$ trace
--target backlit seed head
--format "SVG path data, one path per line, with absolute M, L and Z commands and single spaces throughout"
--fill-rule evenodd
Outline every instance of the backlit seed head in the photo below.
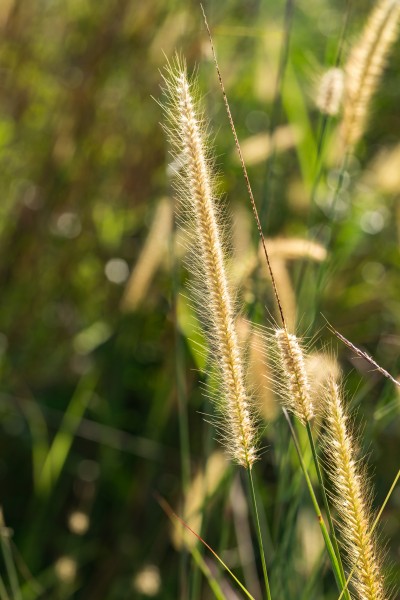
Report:
M 314 410 L 311 395 L 311 391 L 304 360 L 304 354 L 298 339 L 295 335 L 289 333 L 284 329 L 278 329 L 275 334 L 279 351 L 279 356 L 283 375 L 285 379 L 285 384 L 283 398 L 287 408 L 293 412 L 304 425 L 314 417 Z
M 338 68 L 332 68 L 324 73 L 320 80 L 317 92 L 316 105 L 323 114 L 334 116 L 338 114 L 340 110 L 344 91 L 344 73 L 342 69 Z

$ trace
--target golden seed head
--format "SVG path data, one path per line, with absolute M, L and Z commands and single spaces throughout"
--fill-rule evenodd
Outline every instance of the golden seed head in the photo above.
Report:
M 316 105 L 323 114 L 334 116 L 338 114 L 340 110 L 344 91 L 344 73 L 342 69 L 338 68 L 331 68 L 323 74 L 320 80 L 317 92 Z
M 385 596 L 383 582 L 376 550 L 374 538 L 371 534 L 371 523 L 366 480 L 363 472 L 360 468 L 353 449 L 353 440 L 347 424 L 348 418 L 343 404 L 340 386 L 334 378 L 330 377 L 327 385 L 325 403 L 325 410 L 326 426 L 324 434 L 324 440 L 329 461 L 330 474 L 334 488 L 333 498 L 338 512 L 338 520 L 342 535 L 342 540 L 347 552 L 349 567 L 354 573 L 352 580 L 352 584 L 356 596 L 361 600 L 384 600 Z
M 377 88 L 385 67 L 387 58 L 393 44 L 396 40 L 400 15 L 400 2 L 396 0 L 380 0 L 375 6 L 370 16 L 359 40 L 353 48 L 345 67 L 345 82 L 344 105 L 342 128 L 342 133 L 344 141 L 347 146 L 354 146 L 364 133 L 367 123 L 371 99 Z
M 236 331 L 236 314 L 226 271 L 224 249 L 215 198 L 215 185 L 205 132 L 205 127 L 192 92 L 193 85 L 188 79 L 185 66 L 178 59 L 175 65 L 169 65 L 165 79 L 168 100 L 165 108 L 168 122 L 167 129 L 175 156 L 180 158 L 181 169 L 174 180 L 182 208 L 192 229 L 192 258 L 190 267 L 196 278 L 193 299 L 208 338 L 214 363 L 218 372 L 221 392 L 218 406 L 224 422 L 215 422 L 232 460 L 249 469 L 256 459 L 254 418 L 245 384 L 243 358 Z
M 298 339 L 295 335 L 289 333 L 284 329 L 278 329 L 275 333 L 279 351 L 279 355 L 283 373 L 286 380 L 286 385 L 287 389 L 284 395 L 284 400 L 287 407 L 290 410 L 297 416 L 304 425 L 314 417 L 314 410 L 311 395 L 311 390 L 306 370 L 303 351 Z

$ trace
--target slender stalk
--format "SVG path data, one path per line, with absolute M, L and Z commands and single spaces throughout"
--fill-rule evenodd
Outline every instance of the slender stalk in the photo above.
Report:
M 207 580 L 211 589 L 218 600 L 226 600 L 226 597 L 223 592 L 218 582 L 205 561 L 198 548 L 194 546 L 191 550 L 192 556 L 197 565 Z
M 190 450 L 186 387 L 185 376 L 185 357 L 183 345 L 178 324 L 177 306 L 179 291 L 178 281 L 179 281 L 178 265 L 174 258 L 171 235 L 169 242 L 169 247 L 172 264 L 174 325 L 175 349 L 175 373 L 176 389 L 178 405 L 180 461 L 181 463 L 181 477 L 182 489 L 184 493 L 187 491 L 190 480 Z M 180 592 L 183 599 L 188 597 L 188 554 L 184 546 L 180 555 Z
M 259 518 L 256 498 L 254 485 L 251 468 L 247 469 L 252 503 L 254 513 L 255 525 L 258 541 L 262 564 L 266 596 L 268 600 L 271 600 L 271 595 L 267 570 L 263 543 Z
M 303 458 L 298 440 L 287 410 L 284 407 L 282 410 L 287 421 L 291 432 L 293 441 L 297 452 L 301 467 L 303 471 L 312 502 L 325 543 L 326 547 L 332 566 L 335 578 L 340 593 L 342 591 L 345 585 L 345 580 L 342 576 L 338 560 L 323 518 L 312 484 L 308 471 Z
M 331 514 L 321 470 L 318 457 L 316 450 L 311 428 L 310 422 L 306 422 L 306 427 L 309 441 L 320 487 L 328 522 L 333 544 L 342 576 L 341 580 L 344 586 L 342 590 L 347 600 L 351 600 L 349 592 L 345 584 L 346 579 L 342 561 Z
M 155 494 L 156 499 L 160 506 L 171 520 L 175 519 L 179 522 L 199 540 L 212 554 L 227 572 L 240 588 L 247 597 L 251 600 L 256 600 L 229 568 L 227 565 L 206 541 L 202 538 L 181 519 L 172 509 L 165 499 L 164 499 L 157 494 Z
M 9 538 L 9 534 L 6 528 L 2 509 L 0 507 L 0 535 L 1 545 L 4 561 L 12 592 L 13 600 L 21 600 L 22 596 L 21 596 L 17 573 L 14 562 L 10 543 Z

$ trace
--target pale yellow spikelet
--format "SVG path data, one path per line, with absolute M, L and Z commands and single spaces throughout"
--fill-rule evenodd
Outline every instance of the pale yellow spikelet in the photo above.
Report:
M 185 66 L 178 58 L 173 66 L 169 64 L 165 78 L 167 99 L 165 109 L 168 121 L 167 129 L 175 158 L 179 157 L 180 168 L 175 178 L 175 183 L 183 211 L 193 225 L 192 256 L 191 267 L 196 276 L 194 300 L 210 344 L 212 356 L 218 372 L 218 381 L 221 391 L 218 407 L 224 418 L 223 424 L 217 424 L 232 460 L 249 469 L 256 459 L 255 430 L 250 401 L 245 385 L 243 360 L 235 326 L 236 317 L 226 271 L 221 232 L 215 199 L 215 185 L 203 119 L 193 95 L 193 83 L 188 80 Z
M 278 329 L 275 333 L 278 346 L 282 373 L 286 380 L 286 385 L 287 389 L 283 395 L 283 399 L 288 409 L 294 413 L 304 425 L 312 419 L 314 415 L 314 409 L 311 394 L 311 390 L 305 365 L 303 349 L 298 338 L 293 334 L 288 333 L 285 329 Z
M 331 116 L 336 116 L 339 112 L 341 107 L 344 89 L 344 73 L 342 69 L 334 67 L 336 68 L 331 68 L 324 73 L 320 79 L 317 90 L 316 103 L 317 108 L 324 114 Z
M 353 442 L 348 425 L 348 419 L 343 403 L 339 383 L 332 377 L 328 380 L 325 407 L 326 422 L 325 435 L 325 440 L 332 482 L 334 487 L 333 497 L 338 513 L 338 519 L 342 534 L 342 540 L 347 552 L 349 569 L 354 570 L 351 584 L 357 598 L 361 600 L 384 600 L 385 596 L 383 581 L 377 556 L 374 537 L 370 535 L 371 527 L 369 504 L 366 489 L 365 475 L 359 467 L 354 453 Z
M 353 146 L 359 141 L 366 127 L 371 99 L 377 88 L 384 69 L 389 51 L 396 40 L 400 15 L 400 0 L 380 0 L 376 5 L 369 18 L 358 43 L 354 47 L 345 66 L 345 91 L 342 130 L 343 139 L 346 146 Z

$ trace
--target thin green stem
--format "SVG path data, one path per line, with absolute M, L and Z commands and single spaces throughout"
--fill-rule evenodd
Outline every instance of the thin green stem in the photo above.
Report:
M 255 525 L 258 541 L 262 564 L 263 573 L 266 593 L 267 599 L 271 600 L 271 595 L 268 576 L 265 558 L 264 548 L 263 543 L 259 518 L 256 497 L 251 468 L 248 468 L 247 470 L 253 508 L 254 513 Z
M 191 550 L 192 556 L 197 565 L 207 580 L 211 589 L 218 600 L 226 600 L 226 597 L 223 592 L 218 582 L 205 561 L 198 548 L 194 547 Z
M 227 565 L 222 559 L 205 540 L 198 535 L 192 528 L 175 513 L 167 502 L 161 497 L 157 494 L 154 494 L 157 500 L 161 507 L 170 519 L 172 520 L 176 519 L 179 523 L 189 531 L 206 547 L 222 566 L 236 583 L 247 597 L 250 600 L 255 600 L 254 598 L 246 588 L 241 582 L 234 574 Z
M 22 598 L 19 585 L 17 573 L 14 562 L 10 543 L 9 538 L 9 533 L 6 527 L 3 515 L 2 509 L 0 507 L 0 534 L 1 546 L 5 565 L 12 592 L 13 600 L 21 600 Z
M 346 578 L 338 544 L 328 501 L 322 474 L 316 449 L 312 433 L 310 422 L 307 421 L 306 428 L 314 462 L 320 487 L 327 517 L 332 541 L 340 568 L 342 588 L 345 592 L 345 596 L 346 600 L 351 600 L 349 592 L 345 585 Z
M 282 410 L 287 421 L 292 435 L 292 437 L 305 478 L 306 482 L 322 534 L 325 542 L 326 547 L 332 566 L 335 578 L 340 593 L 342 591 L 345 584 L 345 582 L 342 578 L 340 567 L 336 555 L 317 500 L 308 471 L 303 458 L 297 436 L 287 411 L 284 407 Z
M 175 259 L 173 250 L 172 237 L 170 235 L 169 244 L 169 249 L 172 266 L 172 286 L 174 318 L 175 356 L 175 378 L 178 407 L 179 429 L 179 444 L 181 464 L 181 481 L 183 494 L 186 494 L 190 481 L 190 453 L 189 432 L 187 408 L 187 400 L 185 374 L 185 356 L 183 344 L 178 324 L 178 319 L 177 306 L 179 294 L 179 275 L 178 271 L 179 267 Z M 180 592 L 183 599 L 189 598 L 188 565 L 188 554 L 184 549 L 180 555 Z

